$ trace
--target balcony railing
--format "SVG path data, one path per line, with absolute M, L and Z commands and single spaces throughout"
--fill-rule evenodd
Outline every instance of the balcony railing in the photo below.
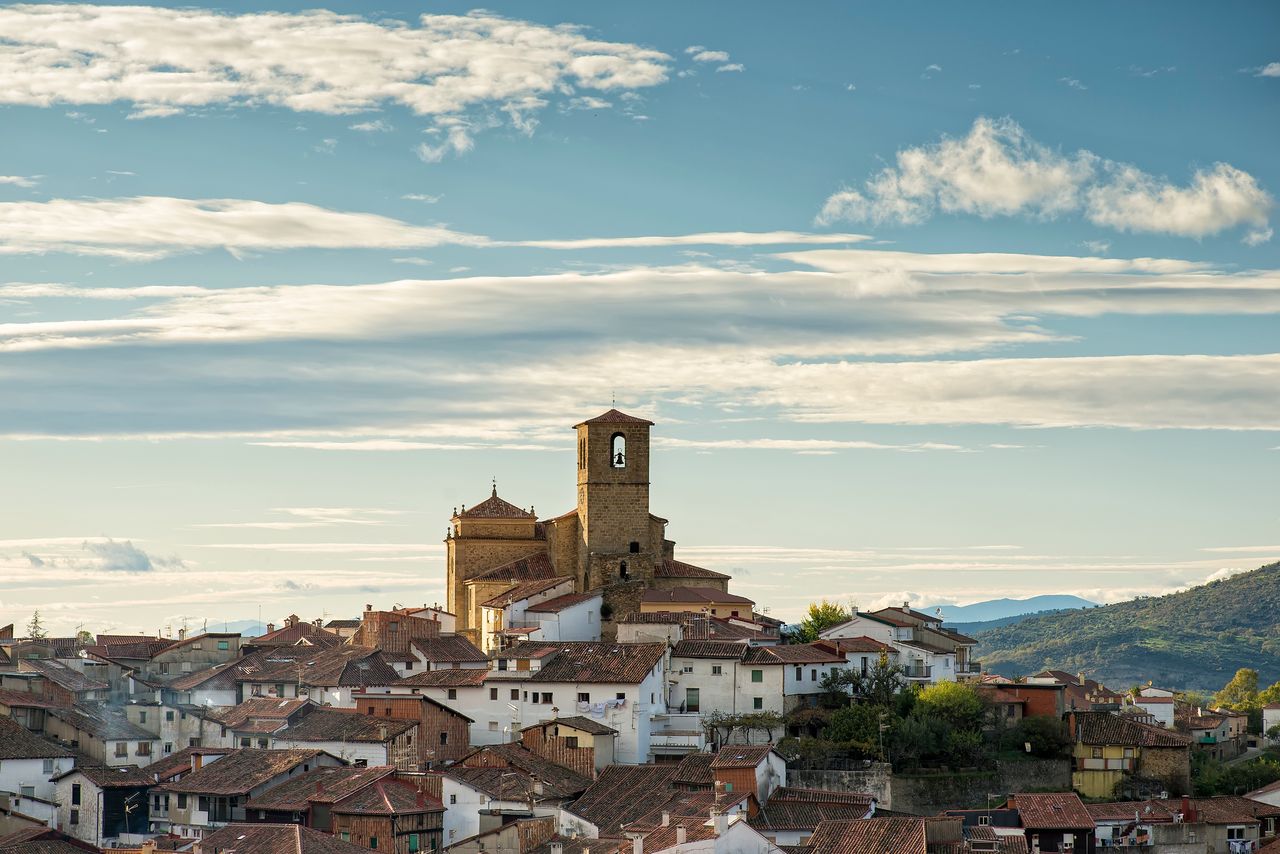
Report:
M 981 662 L 977 661 L 970 661 L 966 663 L 958 664 L 955 671 L 960 674 L 981 674 Z
M 918 666 L 916 667 L 908 667 L 905 674 L 907 679 L 931 679 L 932 666 Z
M 1131 757 L 1119 758 L 1078 757 L 1076 761 L 1076 770 L 1100 770 L 1133 771 L 1135 759 Z

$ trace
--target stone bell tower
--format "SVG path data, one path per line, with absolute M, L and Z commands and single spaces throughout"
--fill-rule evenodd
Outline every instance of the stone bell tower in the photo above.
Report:
M 662 557 L 663 523 L 649 514 L 650 421 L 612 410 L 576 425 L 578 443 L 577 452 L 579 539 L 579 589 L 596 589 L 621 582 L 650 580 Z

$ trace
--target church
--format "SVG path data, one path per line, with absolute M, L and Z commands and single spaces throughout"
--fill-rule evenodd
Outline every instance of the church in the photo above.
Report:
M 730 576 L 678 561 L 674 557 L 674 542 L 666 538 L 667 520 L 649 511 L 650 421 L 612 409 L 576 425 L 577 507 L 562 515 L 540 521 L 532 507 L 525 509 L 498 497 L 496 486 L 484 502 L 454 511 L 446 540 L 448 610 L 456 615 L 458 631 L 473 634 L 481 627 L 481 604 L 523 583 L 554 578 L 573 578 L 575 593 L 598 592 L 603 596 L 602 619 L 609 620 L 639 612 L 647 593 L 688 589 L 726 594 Z

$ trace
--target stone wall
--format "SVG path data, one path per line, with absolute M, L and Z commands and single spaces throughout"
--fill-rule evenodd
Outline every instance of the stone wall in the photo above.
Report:
M 888 763 L 868 762 L 855 763 L 842 770 L 793 770 L 789 768 L 787 772 L 787 785 L 795 787 L 866 793 L 873 795 L 881 807 L 888 809 L 897 809 L 892 802 L 891 779 L 891 767 Z

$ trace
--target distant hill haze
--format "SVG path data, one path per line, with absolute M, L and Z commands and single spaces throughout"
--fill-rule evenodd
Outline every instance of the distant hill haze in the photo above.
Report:
M 1262 685 L 1280 680 L 1280 562 L 1170 595 L 1142 598 L 1093 608 L 1028 616 L 1018 622 L 978 633 L 977 655 L 986 670 L 1010 676 L 1027 675 L 1048 668 L 1084 673 L 1117 691 L 1150 681 L 1167 688 L 1213 691 L 1222 687 L 1240 667 L 1257 669 Z
M 945 622 L 949 624 L 985 622 L 1041 612 L 1091 607 L 1096 607 L 1098 603 L 1072 595 L 1041 595 L 1023 599 L 1002 598 L 984 601 L 962 606 L 952 605 L 936 605 L 924 606 L 916 610 L 932 614 L 937 609 L 941 609 Z

